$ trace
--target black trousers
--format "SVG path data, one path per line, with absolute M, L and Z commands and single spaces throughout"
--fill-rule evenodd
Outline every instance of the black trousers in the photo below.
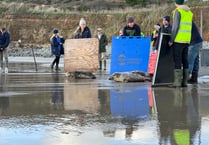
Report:
M 53 66 L 55 64 L 57 68 L 59 65 L 60 56 L 55 56 L 55 58 L 52 64 Z
M 181 69 L 183 65 L 183 69 L 188 69 L 188 48 L 189 44 L 183 43 L 174 43 L 173 46 L 173 57 L 175 69 Z

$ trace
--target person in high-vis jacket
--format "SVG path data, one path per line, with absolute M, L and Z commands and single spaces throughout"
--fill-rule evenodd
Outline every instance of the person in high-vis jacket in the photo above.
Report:
M 173 12 L 173 22 L 171 36 L 169 43 L 173 50 L 174 70 L 174 79 L 172 87 L 187 87 L 188 73 L 188 47 L 191 40 L 191 36 L 192 24 L 193 14 L 188 6 L 184 5 L 184 0 L 175 0 L 176 9 Z M 183 67 L 183 72 L 182 69 L 182 65 Z

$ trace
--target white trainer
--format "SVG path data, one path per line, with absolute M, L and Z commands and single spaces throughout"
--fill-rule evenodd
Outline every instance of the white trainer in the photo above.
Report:
M 8 68 L 6 67 L 5 69 L 5 73 L 8 73 Z

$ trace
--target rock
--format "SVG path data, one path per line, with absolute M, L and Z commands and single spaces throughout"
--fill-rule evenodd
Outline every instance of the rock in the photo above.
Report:
M 76 71 L 74 72 L 68 72 L 67 71 L 66 76 L 72 79 L 96 79 L 96 77 L 92 72 L 82 71 Z
M 113 75 L 109 77 L 109 80 L 113 80 L 117 82 L 125 82 L 123 83 L 132 82 L 140 82 L 151 81 L 151 79 L 146 73 L 138 71 L 135 71 L 131 72 L 117 72 L 113 74 Z

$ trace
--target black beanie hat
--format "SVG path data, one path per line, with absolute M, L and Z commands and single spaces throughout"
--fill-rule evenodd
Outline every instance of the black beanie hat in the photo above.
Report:
M 128 23 L 130 23 L 134 22 L 134 18 L 132 17 L 128 17 L 128 21 L 127 19 Z
M 183 5 L 184 4 L 184 0 L 175 0 L 175 3 L 179 5 Z
M 56 29 L 52 32 L 55 34 L 59 33 L 60 32 Z
M 167 20 L 165 21 L 170 22 L 170 16 L 165 16 L 164 15 L 163 20 Z

